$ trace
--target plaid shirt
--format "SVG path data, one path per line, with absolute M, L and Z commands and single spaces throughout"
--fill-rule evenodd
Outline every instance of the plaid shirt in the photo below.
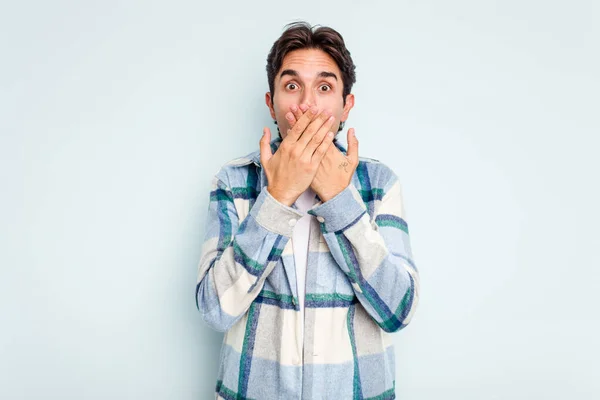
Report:
M 350 184 L 335 197 L 323 203 L 317 196 L 308 213 L 317 217 L 311 221 L 307 263 L 304 326 L 302 330 L 291 235 L 294 224 L 304 214 L 294 205 L 289 207 L 275 200 L 268 191 L 266 176 L 260 162 L 260 152 L 256 151 L 224 164 L 213 178 L 196 290 L 196 304 L 204 321 L 212 328 L 225 333 L 221 349 L 215 397 L 219 399 L 238 400 L 315 399 L 395 399 L 395 355 L 390 333 L 400 330 L 409 323 L 417 305 L 419 294 L 419 275 L 413 261 L 400 183 L 396 174 L 380 161 L 361 157 Z M 283 139 L 278 137 L 270 142 L 274 153 Z M 346 149 L 335 139 L 333 144 L 346 155 Z

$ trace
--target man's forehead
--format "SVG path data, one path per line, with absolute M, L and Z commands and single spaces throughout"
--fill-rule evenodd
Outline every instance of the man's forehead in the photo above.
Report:
M 296 50 L 289 53 L 285 56 L 278 74 L 278 78 L 281 78 L 281 73 L 287 70 L 294 71 L 301 76 L 312 78 L 317 76 L 323 72 L 331 72 L 339 77 L 340 73 L 339 68 L 331 56 L 321 50 L 315 49 L 303 49 L 301 50 Z

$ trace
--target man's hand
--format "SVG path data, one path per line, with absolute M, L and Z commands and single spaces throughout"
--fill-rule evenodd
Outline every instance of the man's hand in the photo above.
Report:
M 310 186 L 324 202 L 336 196 L 350 184 L 352 176 L 358 164 L 358 141 L 355 136 L 354 132 L 354 128 L 350 128 L 347 133 L 348 147 L 346 156 L 335 146 L 329 146 L 326 153 L 322 159 L 314 178 Z M 298 123 L 304 118 L 309 109 L 307 105 L 302 104 L 300 105 L 292 105 L 286 117 L 291 126 L 295 128 Z
M 276 152 L 272 154 L 270 146 L 271 134 L 269 127 L 265 127 L 260 142 L 260 160 L 265 170 L 268 182 L 267 191 L 277 200 L 286 205 L 291 206 L 296 200 L 310 185 L 328 148 L 332 143 L 334 135 L 331 129 L 335 119 L 329 112 L 320 112 L 316 107 L 312 107 L 296 120 L 293 127 L 288 132 Z

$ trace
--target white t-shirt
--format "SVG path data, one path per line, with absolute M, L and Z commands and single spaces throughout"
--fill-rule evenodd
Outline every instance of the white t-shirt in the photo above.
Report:
M 296 274 L 298 285 L 298 297 L 301 315 L 301 322 L 303 327 L 304 320 L 305 286 L 309 236 L 311 219 L 315 217 L 307 213 L 298 220 L 294 227 L 292 235 L 294 258 L 296 270 Z M 301 194 L 295 203 L 299 211 L 305 212 L 313 206 L 316 193 L 309 187 L 306 191 Z

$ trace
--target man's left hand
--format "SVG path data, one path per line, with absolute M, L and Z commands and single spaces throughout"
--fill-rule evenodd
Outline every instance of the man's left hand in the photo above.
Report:
M 349 184 L 358 164 L 358 141 L 354 133 L 354 128 L 350 128 L 347 133 L 347 140 L 348 144 L 347 155 L 345 155 L 334 145 L 330 145 L 320 164 L 316 174 L 310 186 L 324 203 L 334 197 L 346 188 Z M 286 116 L 291 128 L 309 107 L 303 104 L 301 105 L 292 105 Z

